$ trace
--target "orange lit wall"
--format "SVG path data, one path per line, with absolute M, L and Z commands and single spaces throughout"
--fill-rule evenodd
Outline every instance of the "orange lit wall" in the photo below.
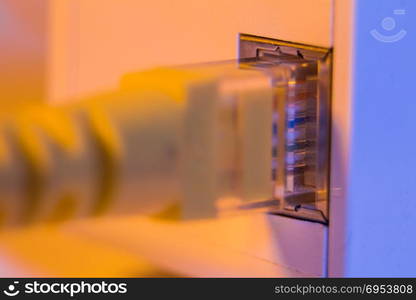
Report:
M 205 1 L 183 0 L 158 0 L 148 1 L 126 0 L 74 0 L 70 1 L 51 1 L 49 28 L 51 30 L 49 42 L 50 54 L 49 74 L 50 84 L 49 97 L 55 102 L 71 96 L 109 89 L 117 86 L 120 76 L 127 72 L 162 65 L 183 64 L 236 58 L 237 33 L 241 32 L 329 47 L 331 43 L 331 8 L 332 0 L 300 0 L 296 1 L 274 0 L 217 0 Z
M 0 104 L 20 103 L 31 101 L 39 101 L 46 97 L 46 89 L 47 81 L 46 77 L 48 57 L 48 16 L 49 2 L 42 0 L 2 0 L 0 3 L 0 87 L 1 95 Z

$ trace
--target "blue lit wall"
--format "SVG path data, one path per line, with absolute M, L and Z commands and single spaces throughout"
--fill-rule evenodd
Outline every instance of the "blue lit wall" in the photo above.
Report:
M 352 118 L 349 181 L 347 193 L 345 266 L 344 271 L 346 276 L 416 276 L 416 74 L 416 0 L 356 0 L 355 45 L 354 53 Z

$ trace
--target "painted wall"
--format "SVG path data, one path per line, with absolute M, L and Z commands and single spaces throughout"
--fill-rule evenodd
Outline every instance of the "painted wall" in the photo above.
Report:
M 116 87 L 121 76 L 126 73 L 156 66 L 195 63 L 236 58 L 237 48 L 237 34 L 241 32 L 329 47 L 331 43 L 332 0 L 300 0 L 296 1 L 276 0 L 217 0 L 205 1 L 183 0 L 158 0 L 148 1 L 126 0 L 68 0 L 51 1 L 50 27 L 51 33 L 49 44 L 51 62 L 49 69 L 50 86 L 49 97 L 52 101 L 64 101 L 69 97 L 88 94 Z
M 47 27 L 48 25 L 48 11 L 49 1 L 45 0 L 1 0 L 0 6 L 0 104 L 11 104 L 21 103 L 29 101 L 40 101 L 46 97 L 46 77 L 48 49 L 47 45 L 48 33 Z
M 339 152 L 333 158 L 333 176 L 331 209 L 329 274 L 333 276 L 416 276 L 416 242 L 414 237 L 416 229 L 416 204 L 415 177 L 416 159 L 415 124 L 416 98 L 414 94 L 414 69 L 416 65 L 413 60 L 413 56 L 416 51 L 416 2 L 412 0 L 355 0 L 354 16 L 351 36 L 352 56 L 337 60 L 339 64 L 351 63 L 351 77 L 346 76 L 345 80 L 349 81 L 351 93 L 342 95 L 335 91 L 334 103 L 335 113 L 341 114 L 339 102 L 349 97 L 350 101 L 345 108 L 345 114 L 350 120 L 339 121 L 334 119 L 334 145 Z M 393 43 L 390 38 L 402 30 L 406 31 L 405 37 Z M 386 36 L 383 42 L 373 29 Z M 335 52 L 338 45 L 343 45 L 342 41 L 335 41 Z M 393 14 L 396 9 L 402 9 L 401 14 Z M 335 76 L 340 76 L 335 64 Z M 394 18 L 395 23 L 385 17 Z M 348 29 L 345 36 L 348 40 Z

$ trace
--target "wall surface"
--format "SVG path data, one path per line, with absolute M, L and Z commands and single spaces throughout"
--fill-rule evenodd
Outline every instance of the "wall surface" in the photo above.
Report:
M 52 60 L 49 69 L 50 87 L 49 94 L 52 101 L 62 101 L 72 96 L 85 95 L 116 87 L 121 76 L 126 73 L 156 66 L 205 62 L 236 58 L 238 33 L 246 33 L 316 45 L 330 47 L 332 43 L 331 36 L 332 14 L 332 0 L 300 0 L 296 1 L 274 0 L 242 0 L 238 1 L 230 0 L 197 1 L 191 0 L 161 0 L 147 1 L 125 0 L 83 0 L 61 1 L 51 1 L 50 27 L 51 31 L 49 42 Z
M 47 79 L 46 77 L 48 56 L 48 48 L 47 44 L 48 36 L 48 17 L 49 1 L 41 0 L 2 0 L 0 3 L 0 89 L 1 93 L 0 100 L 1 105 L 21 103 L 29 101 L 40 101 L 46 97 L 46 91 Z
M 352 21 L 353 27 L 346 26 L 345 34 L 341 36 L 341 26 L 335 29 L 335 53 L 340 50 L 338 45 L 343 45 L 342 39 L 352 38 L 350 45 L 343 44 L 347 47 L 353 46 L 352 55 L 335 58 L 335 89 L 342 78 L 340 66 L 350 64 L 351 68 L 342 70 L 347 73 L 344 83 L 351 92 L 342 95 L 342 90 L 334 91 L 334 117 L 341 116 L 341 102 L 346 103 L 344 115 L 341 121 L 334 119 L 334 142 L 333 149 L 337 154 L 333 156 L 331 214 L 329 275 L 336 276 L 366 277 L 371 276 L 389 277 L 396 276 L 416 276 L 416 243 L 414 238 L 416 226 L 415 175 L 416 161 L 413 156 L 416 153 L 414 112 L 416 108 L 414 93 L 414 63 L 411 59 L 416 51 L 415 35 L 416 31 L 416 2 L 412 0 L 372 0 L 364 1 L 356 0 L 352 12 L 355 17 Z M 405 31 L 405 35 L 400 40 L 393 42 L 391 37 L 402 36 L 399 31 Z M 390 19 L 386 22 L 385 17 L 394 18 L 395 24 Z M 352 20 L 347 18 L 343 26 Z M 380 33 L 387 37 L 381 40 Z M 376 29 L 379 34 L 373 37 Z

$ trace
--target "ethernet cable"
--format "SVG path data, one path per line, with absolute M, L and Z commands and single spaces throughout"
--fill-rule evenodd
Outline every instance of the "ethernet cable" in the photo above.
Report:
M 128 213 L 133 214 L 155 214 L 172 205 L 180 205 L 183 216 L 201 218 L 215 215 L 219 209 L 226 210 L 230 207 L 242 207 L 241 203 L 255 203 L 284 198 L 287 192 L 294 194 L 308 190 L 304 186 L 306 157 L 311 151 L 310 145 L 304 144 L 308 111 L 303 102 L 288 103 L 291 82 L 299 76 L 311 86 L 315 83 L 312 75 L 309 83 L 307 75 L 317 68 L 313 63 L 295 62 L 261 70 L 233 62 L 228 63 L 172 68 L 162 68 L 128 75 L 123 78 L 118 90 L 59 106 L 43 105 L 21 107 L 17 113 L 4 116 L 0 119 L 0 228 L 42 222 L 57 222 L 81 217 Z M 277 140 L 285 140 L 289 122 L 295 130 L 290 131 L 293 138 L 289 146 Z M 286 107 L 292 107 L 292 119 L 286 120 Z

